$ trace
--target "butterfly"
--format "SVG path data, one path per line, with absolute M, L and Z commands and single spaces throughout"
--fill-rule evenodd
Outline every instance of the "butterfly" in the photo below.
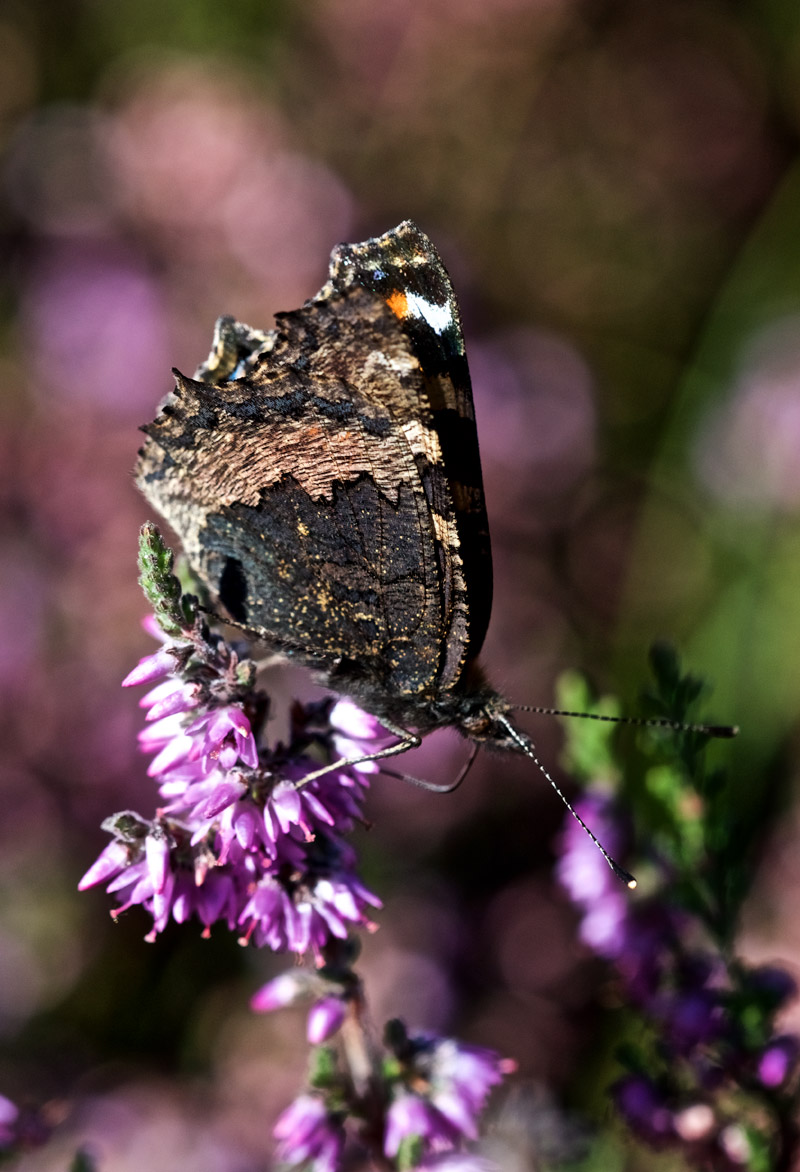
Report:
M 471 386 L 458 305 L 449 276 L 431 240 L 409 220 L 382 236 L 333 249 L 327 283 L 297 311 L 277 314 L 275 330 L 265 334 L 225 317 L 218 322 L 211 357 L 191 379 L 175 371 L 176 386 L 151 424 L 136 468 L 136 483 L 178 534 L 191 567 L 232 619 L 277 651 L 317 671 L 332 689 L 351 696 L 399 736 L 404 749 L 430 730 L 450 725 L 473 740 L 519 749 L 519 733 L 508 725 L 510 706 L 488 683 L 478 661 L 492 607 L 492 563 Z
M 387 758 L 419 744 L 422 734 L 452 726 L 472 742 L 520 752 L 533 759 L 560 794 L 529 739 L 510 719 L 512 706 L 487 680 L 478 660 L 492 609 L 492 561 L 472 394 L 458 303 L 445 266 L 428 236 L 408 219 L 384 235 L 332 249 L 327 283 L 297 311 L 276 314 L 276 329 L 265 333 L 227 317 L 218 319 L 212 352 L 191 378 L 174 371 L 176 385 L 151 424 L 135 472 L 138 486 L 179 535 L 188 562 L 230 619 L 282 655 L 313 669 L 332 690 L 351 696 L 396 736 L 398 742 L 370 757 Z M 600 848 L 609 863 L 627 882 L 631 878 Z

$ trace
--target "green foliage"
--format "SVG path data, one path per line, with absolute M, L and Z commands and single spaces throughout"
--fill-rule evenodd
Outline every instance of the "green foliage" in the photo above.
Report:
M 403 1172 L 418 1167 L 422 1159 L 424 1148 L 422 1138 L 415 1136 L 405 1136 L 401 1142 L 396 1158 L 397 1167 L 399 1172 Z
M 309 1086 L 319 1090 L 329 1090 L 338 1086 L 341 1081 L 341 1074 L 336 1050 L 329 1046 L 318 1046 L 312 1050 L 310 1062 L 309 1079 Z
M 642 505 L 625 598 L 620 608 L 626 674 L 636 679 L 642 631 L 660 631 L 681 642 L 694 662 L 708 665 L 714 674 L 716 702 L 728 718 L 746 722 L 746 735 L 730 760 L 728 784 L 750 833 L 770 816 L 770 786 L 752 784 L 772 767 L 776 750 L 794 727 L 800 702 L 800 663 L 793 634 L 800 624 L 800 538 L 796 506 L 791 497 L 755 492 L 750 500 L 733 484 L 723 492 L 710 492 L 697 473 L 717 461 L 708 421 L 739 418 L 747 387 L 775 387 L 778 369 L 790 369 L 792 351 L 786 337 L 797 337 L 791 326 L 800 311 L 800 164 L 795 160 L 787 169 L 709 303 L 689 361 L 672 396 L 659 453 L 650 470 L 650 490 Z M 780 53 L 795 53 L 800 8 L 783 0 L 758 0 L 748 18 L 764 20 L 758 38 L 766 34 Z M 776 390 L 762 410 L 780 415 L 781 396 Z M 760 440 L 752 434 L 750 474 L 758 465 Z M 673 518 L 677 528 L 665 540 L 665 516 Z
M 174 553 L 165 543 L 158 528 L 151 522 L 146 522 L 140 531 L 138 563 L 140 584 L 160 626 L 166 635 L 175 636 L 187 633 L 193 626 L 198 606 L 194 596 L 184 593 L 179 578 L 173 573 Z
M 602 779 L 615 786 L 619 782 L 620 776 L 614 744 L 615 724 L 599 721 L 570 719 L 564 721 L 565 745 L 562 762 L 578 780 Z M 615 698 L 607 697 L 597 700 L 593 697 L 586 679 L 577 672 L 563 672 L 557 681 L 556 696 L 558 706 L 567 711 L 615 717 L 619 715 L 619 705 Z
M 69 1172 L 96 1172 L 98 1166 L 94 1158 L 86 1148 L 81 1148 L 76 1154 L 69 1168 Z
M 265 58 L 279 48 L 281 34 L 285 34 L 288 8 L 281 0 L 241 0 L 234 6 L 227 7 L 211 0 L 195 0 L 191 3 L 161 4 L 154 0 L 123 0 L 110 6 L 81 0 L 66 7 L 57 0 L 42 0 L 36 5 L 28 6 L 27 22 L 43 62 L 43 79 L 46 84 L 46 96 L 51 100 L 85 96 L 108 68 L 108 62 L 124 54 L 190 53 L 224 55 L 237 54 L 244 63 L 250 60 L 263 69 Z
M 747 884 L 748 824 L 742 824 L 728 793 L 724 772 L 708 764 L 709 736 L 697 731 L 650 727 L 638 731 L 636 751 L 617 752 L 616 737 L 630 735 L 611 724 L 573 720 L 565 722 L 564 764 L 577 779 L 619 792 L 635 827 L 638 840 L 674 878 L 674 894 L 683 907 L 700 916 L 720 946 L 729 943 Z M 649 655 L 654 680 L 642 695 L 644 714 L 650 718 L 680 723 L 700 721 L 700 705 L 710 690 L 701 679 L 683 671 L 674 649 L 660 643 Z M 568 673 L 558 683 L 558 704 L 592 713 L 617 713 L 617 704 L 611 700 L 593 701 L 585 682 Z M 647 863 L 640 870 L 648 874 Z
M 617 777 L 613 799 L 619 818 L 630 817 L 635 845 L 625 862 L 643 882 L 632 904 L 626 939 L 636 941 L 649 923 L 656 933 L 639 960 L 653 967 L 645 984 L 634 997 L 635 1007 L 614 1052 L 628 1080 L 640 1080 L 675 1115 L 698 1104 L 712 1104 L 715 1124 L 701 1146 L 707 1154 L 725 1129 L 742 1150 L 741 1166 L 749 1172 L 768 1172 L 791 1149 L 797 1093 L 788 1086 L 765 1087 L 756 1076 L 758 1062 L 776 1036 L 775 1014 L 790 994 L 791 980 L 769 979 L 764 970 L 750 969 L 732 955 L 732 943 L 749 874 L 744 864 L 754 833 L 730 800 L 723 771 L 708 764 L 709 738 L 697 729 L 643 727 L 637 734 L 638 753 L 616 753 L 614 728 L 578 720 L 567 725 L 566 766 L 595 794 L 609 794 L 609 777 Z M 654 680 L 643 698 L 649 717 L 668 721 L 697 723 L 708 688 L 702 680 L 684 671 L 674 650 L 661 644 L 650 653 Z M 679 1021 L 681 1006 L 704 1005 L 709 1031 L 688 1044 Z M 558 701 L 591 713 L 599 710 L 581 683 L 571 676 L 562 681 Z M 711 1167 L 703 1158 L 687 1146 L 685 1156 L 691 1167 Z

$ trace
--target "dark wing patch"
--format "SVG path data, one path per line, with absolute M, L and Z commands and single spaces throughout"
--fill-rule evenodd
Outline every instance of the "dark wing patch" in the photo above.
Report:
M 330 673 L 344 660 L 353 661 L 382 692 L 407 696 L 436 694 L 466 651 L 466 597 L 449 493 L 441 472 L 441 451 L 426 408 L 424 377 L 412 347 L 383 300 L 359 286 L 309 303 L 301 310 L 281 317 L 271 350 L 254 367 L 252 376 L 216 385 L 182 378 L 152 425 L 136 472 L 140 487 L 179 533 L 191 564 L 213 592 L 228 602 L 232 615 L 271 643 Z
M 459 309 L 450 278 L 434 244 L 412 221 L 405 221 L 390 232 L 358 244 L 342 244 L 332 251 L 329 281 L 317 298 L 334 297 L 355 286 L 365 287 L 382 297 L 402 326 L 418 360 L 425 379 L 425 393 L 440 446 L 443 469 L 434 470 L 434 476 L 446 479 L 447 493 L 432 488 L 438 502 L 446 495 L 453 507 L 466 592 L 469 602 L 467 634 L 454 629 L 449 668 L 443 671 L 443 683 L 454 685 L 464 664 L 458 659 L 460 643 L 467 642 L 469 659 L 478 657 L 490 619 L 493 582 L 491 552 L 472 393 Z M 440 505 L 431 499 L 431 507 L 438 511 Z

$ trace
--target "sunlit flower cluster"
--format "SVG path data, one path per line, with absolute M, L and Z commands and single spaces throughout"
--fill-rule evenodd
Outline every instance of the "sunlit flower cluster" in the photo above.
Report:
M 456 1148 L 466 1140 L 475 1140 L 478 1136 L 478 1120 L 492 1087 L 501 1082 L 504 1075 L 515 1069 L 514 1061 L 504 1060 L 493 1051 L 464 1044 L 456 1040 L 423 1034 L 408 1037 L 400 1022 L 392 1022 L 387 1030 L 388 1039 L 394 1052 L 395 1062 L 388 1067 L 396 1076 L 391 1087 L 391 1103 L 387 1112 L 384 1151 L 387 1156 L 396 1157 L 404 1143 L 412 1141 L 418 1145 L 425 1157 Z
M 753 1104 L 771 1103 L 776 1119 L 780 1119 L 797 1071 L 800 1040 L 775 1028 L 775 1016 L 797 992 L 793 979 L 774 966 L 751 969 L 725 955 L 699 920 L 669 895 L 670 868 L 656 860 L 656 893 L 637 901 L 616 892 L 615 880 L 598 851 L 572 818 L 563 830 L 557 874 L 580 912 L 579 936 L 598 955 L 614 963 L 623 1002 L 639 1013 L 645 1041 L 637 1062 L 612 1088 L 616 1107 L 635 1135 L 655 1146 L 683 1146 L 692 1159 L 709 1159 L 711 1167 L 756 1167 L 758 1133 L 741 1122 L 749 1116 L 745 1095 L 752 1095 Z M 624 815 L 611 795 L 591 789 L 575 806 L 597 829 L 604 842 L 619 853 L 627 838 Z
M 81 889 L 104 881 L 118 901 L 115 916 L 136 904 L 144 906 L 153 919 L 150 941 L 172 920 L 183 922 L 196 915 L 207 930 L 218 920 L 259 946 L 319 956 L 330 938 L 344 939 L 352 926 L 370 926 L 369 909 L 380 904 L 357 877 L 355 851 L 343 838 L 360 819 L 369 766 L 334 768 L 304 785 L 303 777 L 349 753 L 356 756 L 373 752 L 384 735 L 379 725 L 346 699 L 294 706 L 290 743 L 267 750 L 257 744 L 267 716 L 268 699 L 253 688 L 253 667 L 219 636 L 203 628 L 163 642 L 158 650 L 142 659 L 123 682 L 124 686 L 155 684 L 142 700 L 147 723 L 139 738 L 141 750 L 153 755 L 147 773 L 156 781 L 161 802 L 152 820 L 124 811 L 104 824 L 115 836 L 81 881 Z
M 450 1170 L 454 1172 L 497 1172 L 493 1164 L 468 1151 L 465 1144 L 478 1138 L 478 1122 L 491 1089 L 516 1065 L 491 1051 L 434 1035 L 409 1035 L 400 1021 L 387 1023 L 385 1056 L 367 1101 L 354 1102 L 350 1085 L 327 1071 L 324 1088 L 302 1093 L 283 1113 L 275 1126 L 279 1158 L 293 1165 L 310 1163 L 315 1172 L 338 1172 L 344 1165 L 346 1136 L 345 1119 L 349 1117 L 381 1136 L 381 1152 L 391 1167 Z

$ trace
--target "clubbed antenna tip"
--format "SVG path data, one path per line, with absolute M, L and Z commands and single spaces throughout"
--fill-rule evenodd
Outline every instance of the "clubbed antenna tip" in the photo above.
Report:
M 730 739 L 736 737 L 739 733 L 739 726 L 723 726 L 706 726 L 705 730 L 709 736 L 725 739 Z
M 630 890 L 636 889 L 637 883 L 635 878 L 614 860 L 570 803 L 550 774 L 541 763 L 529 738 L 518 730 L 502 714 L 495 718 L 505 727 L 511 739 L 524 754 L 530 758 L 561 799 L 565 806 L 598 849 L 617 878 L 623 881 Z
M 616 877 L 623 881 L 630 890 L 635 890 L 638 886 L 637 881 L 634 876 L 629 873 L 611 858 L 606 858 L 611 868 Z

